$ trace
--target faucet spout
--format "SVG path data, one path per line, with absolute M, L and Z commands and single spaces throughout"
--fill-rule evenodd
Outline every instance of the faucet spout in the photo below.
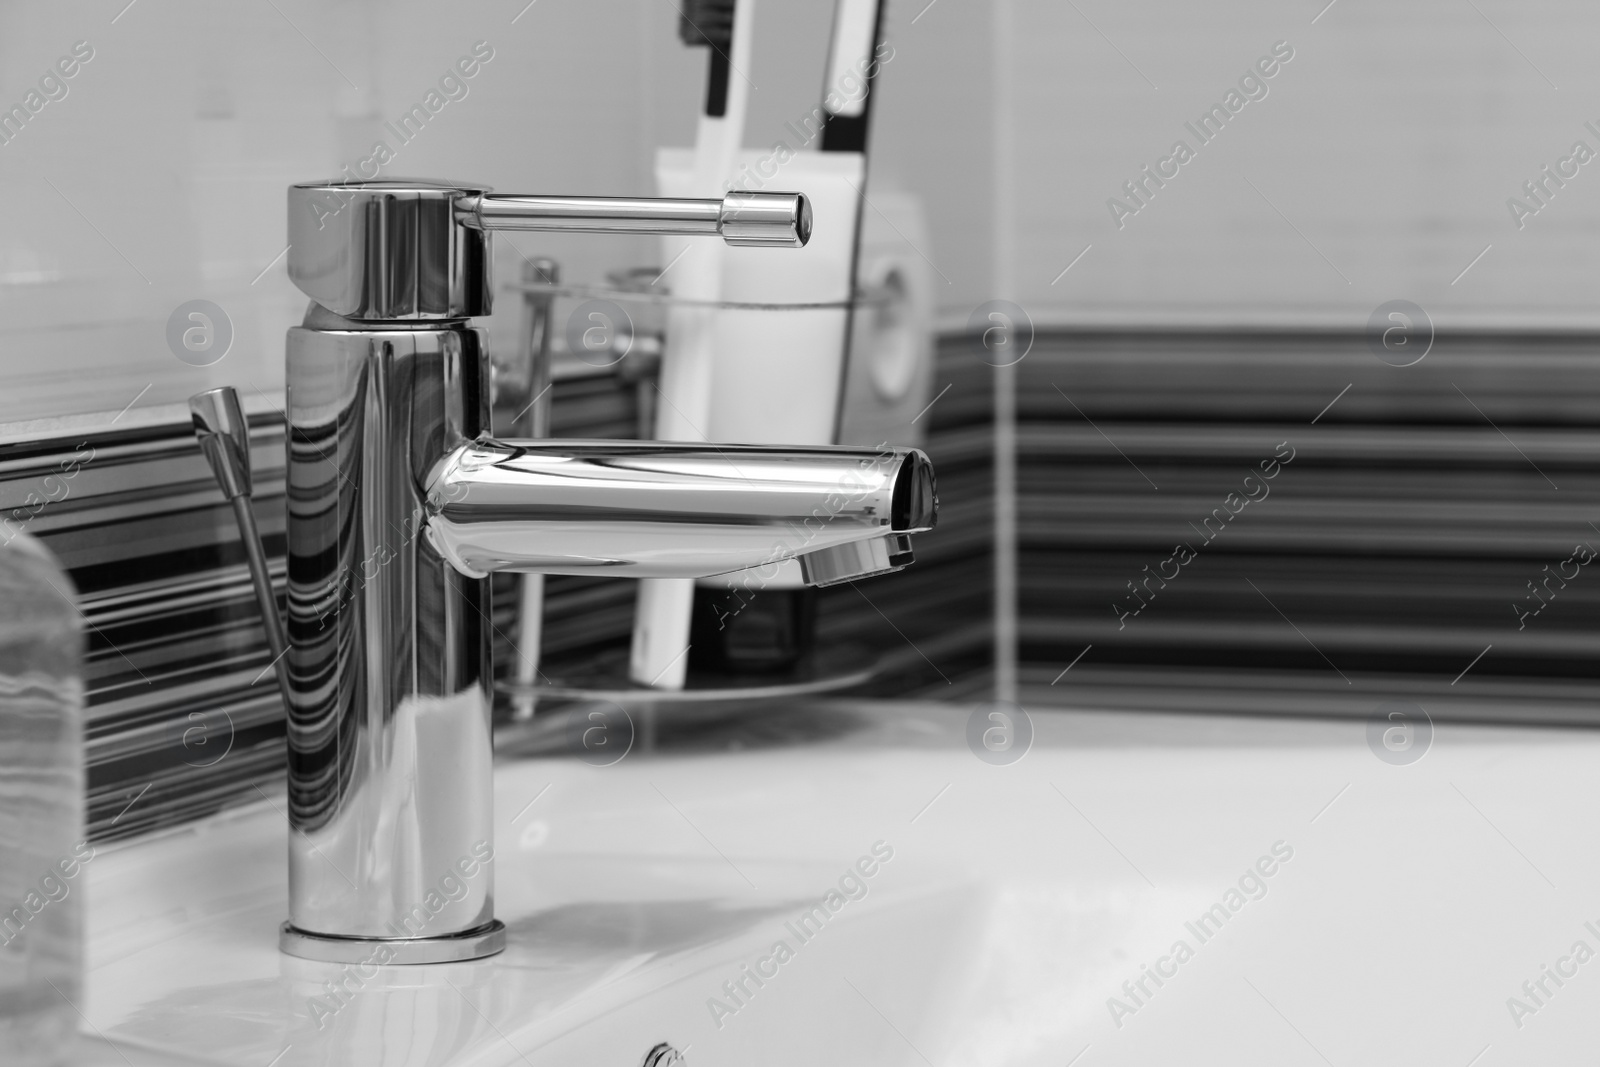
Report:
M 935 484 L 929 459 L 916 449 L 809 448 L 612 441 L 498 440 L 483 438 L 459 446 L 435 465 L 426 487 L 427 536 L 434 550 L 463 575 L 480 578 L 498 570 L 570 574 L 694 578 L 760 567 L 853 544 L 932 529 L 936 514 Z

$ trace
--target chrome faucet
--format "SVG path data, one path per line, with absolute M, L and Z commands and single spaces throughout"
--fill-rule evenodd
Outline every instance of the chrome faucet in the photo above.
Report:
M 290 915 L 279 944 L 290 955 L 343 963 L 425 963 L 488 956 L 504 947 L 504 927 L 493 914 L 490 573 L 501 570 L 636 577 L 695 577 L 766 569 L 797 556 L 808 582 L 825 584 L 898 569 L 911 561 L 910 534 L 933 527 L 936 505 L 931 465 L 920 451 L 492 438 L 490 428 L 486 334 L 467 320 L 491 312 L 491 230 L 530 229 L 719 235 L 734 244 L 800 247 L 810 235 L 809 205 L 798 194 L 730 193 L 722 201 L 496 196 L 484 187 L 393 181 L 293 185 L 288 195 L 290 278 L 313 301 L 302 325 L 288 332 L 288 746 Z

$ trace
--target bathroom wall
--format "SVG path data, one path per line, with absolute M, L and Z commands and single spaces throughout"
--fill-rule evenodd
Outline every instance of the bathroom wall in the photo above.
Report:
M 656 146 L 692 142 L 707 56 L 678 43 L 676 8 L 659 0 L 481 3 L 261 0 L 231 5 L 118 0 L 113 4 L 0 5 L 0 107 L 22 105 L 0 144 L 0 483 L 0 502 L 12 525 L 42 539 L 68 566 L 88 625 L 89 821 L 96 839 L 134 834 L 203 814 L 282 775 L 282 716 L 234 523 L 188 433 L 184 399 L 209 385 L 234 384 L 254 422 L 256 510 L 275 577 L 283 583 L 282 336 L 306 305 L 285 277 L 284 190 L 291 181 L 356 175 L 379 141 L 394 155 L 384 175 L 461 178 L 507 190 L 650 195 Z M 960 384 L 921 424 L 953 501 L 908 579 L 831 591 L 819 609 L 829 634 L 886 656 L 880 686 L 899 694 L 934 685 L 940 695 L 983 688 L 986 649 L 987 371 L 959 354 L 939 379 Z M 820 92 L 832 5 L 767 2 L 759 10 L 747 144 L 799 146 Z M 634 583 L 552 579 L 546 604 L 546 662 L 584 662 L 626 646 Z M 516 281 L 524 256 L 554 255 L 570 280 L 600 281 L 607 270 L 660 261 L 652 239 L 515 234 L 496 238 L 500 282 Z M 596 375 L 562 378 L 553 394 L 557 435 L 632 437 L 637 422 L 632 385 Z M 175 310 L 195 299 L 219 305 L 232 343 L 189 355 L 168 336 Z M 90 457 L 66 497 L 37 504 L 41 481 L 74 454 Z M 497 660 L 511 663 L 516 599 L 505 581 L 496 595 Z M 489 328 L 508 347 L 524 322 L 520 301 L 505 293 Z M 420 102 L 438 112 L 403 139 L 394 127 Z
M 997 0 L 984 4 L 914 0 L 891 6 L 896 58 L 884 75 L 878 172 L 925 193 L 938 223 L 932 256 L 949 279 L 944 307 L 950 325 L 960 326 L 975 303 L 998 295 L 1015 299 L 1040 323 L 1310 323 L 1359 329 L 1377 304 L 1399 297 L 1419 302 L 1443 327 L 1513 322 L 1530 327 L 1595 322 L 1586 252 L 1600 226 L 1600 177 L 1583 164 L 1520 229 L 1506 201 L 1582 141 L 1600 152 L 1597 72 L 1588 52 L 1600 28 L 1600 8 L 1576 0 L 1368 3 L 1357 0 L 1138 0 Z M 1294 54 L 1210 143 L 1186 131 L 1280 40 Z M 1143 207 L 1127 199 L 1122 186 L 1167 155 L 1180 138 L 1196 153 Z M 1106 202 L 1115 196 L 1139 210 L 1117 221 Z
M 513 190 L 629 195 L 653 193 L 652 162 L 657 145 L 692 143 L 707 53 L 678 43 L 676 7 L 661 0 L 613 0 L 583 4 L 552 0 L 264 0 L 248 3 L 107 0 L 103 2 L 0 4 L 0 105 L 27 105 L 30 90 L 38 110 L 0 148 L 0 271 L 0 423 L 172 403 L 210 385 L 229 383 L 270 398 L 282 390 L 282 331 L 300 319 L 305 301 L 288 282 L 284 264 L 284 189 L 289 183 L 355 172 L 382 139 L 394 154 L 383 175 L 459 178 Z M 830 6 L 766 4 L 762 11 L 751 111 L 750 143 L 767 143 L 808 112 L 820 91 Z M 519 235 L 499 238 L 500 281 L 514 281 L 522 255 L 554 254 L 571 278 L 599 280 L 606 269 L 656 261 L 657 243 L 644 238 Z M 232 325 L 232 346 L 221 360 L 201 368 L 178 360 L 167 340 L 168 318 L 179 305 L 196 298 L 217 303 Z M 436 114 L 405 142 L 388 126 L 425 98 L 464 56 L 476 73 L 452 83 Z M 509 341 L 516 316 L 499 316 L 492 328 Z M 70 79 L 50 73 L 64 56 Z
M 917 250 L 936 267 L 940 322 L 954 334 L 983 300 L 1012 298 L 1041 326 L 1165 328 L 1171 368 L 1199 365 L 1228 378 L 1215 338 L 1243 325 L 1322 330 L 1355 345 L 1372 309 L 1397 297 L 1422 304 L 1444 335 L 1506 325 L 1524 331 L 1596 327 L 1587 249 L 1600 226 L 1600 192 L 1586 153 L 1600 150 L 1596 74 L 1584 51 L 1600 30 L 1600 7 L 1571 0 L 1426 0 L 1398 6 L 1347 0 L 1137 0 L 890 0 L 868 195 L 909 189 L 927 206 L 930 234 Z M 283 187 L 359 165 L 382 139 L 395 153 L 384 174 L 468 178 L 509 190 L 649 194 L 656 146 L 692 141 L 706 56 L 677 42 L 678 8 L 666 0 L 260 0 L 228 4 L 158 0 L 73 2 L 0 4 L 0 106 L 37 109 L 0 143 L 0 424 L 88 412 L 123 429 L 211 384 L 234 383 L 258 413 L 282 400 L 282 333 L 305 305 L 284 273 Z M 747 145 L 791 144 L 817 99 L 832 4 L 760 0 Z M 524 256 L 553 254 L 576 280 L 658 258 L 652 240 L 519 234 L 498 239 L 500 281 L 514 281 Z M 204 367 L 182 362 L 167 338 L 174 309 L 195 298 L 221 305 L 234 332 L 228 355 Z M 1521 427 L 1577 426 L 1553 375 L 1508 414 Z M 421 131 L 403 141 L 389 128 L 474 49 L 478 54 Z M 1069 376 L 1121 357 L 1078 359 L 1072 333 L 1034 361 Z M 1114 421 L 1154 417 L 1153 388 L 1122 409 L 1083 409 Z M 1066 428 L 1067 408 L 1037 407 L 1022 418 Z M 1527 363 L 1521 342 L 1480 359 L 1495 366 Z M 1220 133 L 1196 130 L 1214 103 L 1231 109 Z M 518 314 L 491 319 L 498 344 L 509 344 Z M 1229 380 L 1242 402 L 1260 383 Z
M 1600 224 L 1600 200 L 1583 166 L 1519 229 L 1507 203 L 1580 140 L 1600 151 L 1600 137 L 1585 128 L 1597 75 L 1585 56 L 1600 10 L 1573 0 L 1379 5 L 1355 2 L 1026 0 L 893 2 L 887 12 L 894 54 L 881 73 L 872 188 L 909 189 L 924 197 L 933 225 L 923 253 L 939 268 L 943 321 L 958 328 L 978 302 L 1004 294 L 1042 323 L 1316 322 L 1358 328 L 1375 305 L 1400 296 L 1421 303 L 1441 324 L 1585 322 L 1592 317 L 1582 253 Z M 366 159 L 376 137 L 481 40 L 494 54 L 412 141 L 400 146 L 385 173 L 463 177 L 507 188 L 646 194 L 656 145 L 690 143 L 705 57 L 676 43 L 676 7 L 661 0 L 468 0 L 276 0 L 258 3 L 84 1 L 0 6 L 0 103 L 17 105 L 79 40 L 94 52 L 0 152 L 0 337 L 13 356 L 0 371 L 0 422 L 168 402 L 225 379 L 273 394 L 281 387 L 280 335 L 303 307 L 283 273 L 283 187 Z M 831 4 L 761 4 L 749 145 L 771 144 L 814 105 Z M 506 281 L 522 253 L 552 252 L 578 277 L 655 258 L 651 241 L 521 236 L 500 242 Z M 165 340 L 168 315 L 192 298 L 217 302 L 233 323 L 233 349 L 210 368 L 179 363 Z M 1280 40 L 1294 55 L 1206 145 L 1185 129 Z M 1196 155 L 1140 206 L 1122 188 L 1182 138 Z M 1112 197 L 1140 210 L 1115 219 Z

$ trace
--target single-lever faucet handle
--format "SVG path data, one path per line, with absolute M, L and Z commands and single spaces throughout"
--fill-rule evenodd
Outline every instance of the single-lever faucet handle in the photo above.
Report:
M 749 246 L 802 247 L 808 242 L 811 229 L 811 207 L 803 194 L 731 191 L 722 199 L 636 199 L 630 198 L 479 194 L 462 197 L 454 203 L 457 222 L 479 230 L 525 230 L 722 236 L 728 244 Z
M 291 186 L 288 192 L 288 274 L 296 286 L 320 306 L 340 316 L 362 321 L 437 321 L 486 315 L 492 311 L 492 231 L 505 229 L 721 236 L 728 244 L 773 247 L 805 246 L 811 231 L 811 207 L 806 197 L 797 193 L 731 192 L 719 200 L 494 195 L 488 187 L 429 181 L 388 179 L 368 182 L 316 182 Z

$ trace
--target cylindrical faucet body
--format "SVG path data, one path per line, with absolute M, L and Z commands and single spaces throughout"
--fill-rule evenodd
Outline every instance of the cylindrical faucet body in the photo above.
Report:
M 306 324 L 288 335 L 288 597 L 292 699 L 288 723 L 290 924 L 299 933 L 347 938 L 421 938 L 444 959 L 450 947 L 434 939 L 483 935 L 493 919 L 490 608 L 488 580 L 464 575 L 437 554 L 426 535 L 425 477 L 434 459 L 489 430 L 484 333 L 463 322 L 415 324 L 345 322 L 314 306 Z
M 291 954 L 344 963 L 424 963 L 483 956 L 503 947 L 504 927 L 493 918 L 492 621 L 488 572 L 499 569 L 578 574 L 603 569 L 639 577 L 711 575 L 801 555 L 808 579 L 820 584 L 898 569 L 910 562 L 909 534 L 932 526 L 935 506 L 931 466 L 915 450 L 785 449 L 620 442 L 498 441 L 490 435 L 487 335 L 468 321 L 491 310 L 489 230 L 500 228 L 596 229 L 609 217 L 624 229 L 716 233 L 735 243 L 804 244 L 811 220 L 804 199 L 793 194 L 731 194 L 723 203 L 489 196 L 485 189 L 424 182 L 383 182 L 291 187 L 289 274 L 314 303 L 287 339 L 289 652 L 288 750 L 290 915 L 279 942 Z

